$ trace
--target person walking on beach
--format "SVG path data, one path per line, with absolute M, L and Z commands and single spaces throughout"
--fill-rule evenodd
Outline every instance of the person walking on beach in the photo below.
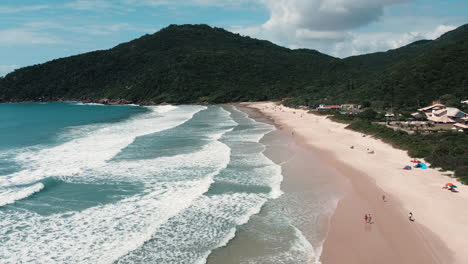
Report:
M 369 218 L 367 214 L 366 213 L 364 219 L 367 224 L 369 219 Z
M 413 214 L 411 211 L 409 214 L 409 220 L 413 222 L 416 220 L 413 218 Z
M 368 216 L 368 223 L 370 224 L 374 223 L 372 221 L 372 217 L 370 213 Z
M 386 197 L 384 193 L 382 196 L 383 203 L 384 202 L 386 202 Z

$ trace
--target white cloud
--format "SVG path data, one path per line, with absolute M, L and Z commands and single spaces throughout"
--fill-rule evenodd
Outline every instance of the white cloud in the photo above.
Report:
M 351 55 L 356 55 L 375 52 L 384 51 L 401 47 L 416 41 L 426 39 L 432 40 L 437 38 L 445 32 L 455 29 L 457 26 L 449 25 L 439 25 L 429 30 L 405 32 L 391 32 L 357 33 L 349 33 L 353 36 L 345 41 L 335 43 L 331 48 L 331 53 L 340 57 L 345 57 Z
M 425 32 L 423 36 L 424 38 L 429 39 L 435 39 L 447 32 L 453 30 L 457 28 L 457 26 L 453 25 L 439 25 L 433 30 L 429 32 Z
M 35 45 L 40 44 L 55 44 L 62 43 L 62 40 L 52 34 L 32 31 L 26 28 L 12 28 L 10 29 L 6 29 L 0 30 L 0 46 L 5 46 L 24 45 L 31 44 Z
M 20 67 L 17 65 L 0 65 L 0 77 L 4 76 L 9 73 L 18 68 Z
M 352 29 L 361 26 L 366 25 L 382 16 L 384 7 L 389 5 L 410 1 L 408 0 L 355 0 L 351 1 L 347 0 L 259 0 L 266 6 L 270 12 L 270 19 L 262 26 L 267 29 L 271 29 L 279 26 L 283 27 L 286 26 L 314 30 L 319 30 L 323 31 Z
M 45 5 L 32 5 L 30 6 L 0 6 L 0 13 L 14 13 L 30 11 L 36 11 L 50 8 L 49 6 Z
M 120 0 L 121 3 L 129 5 L 152 6 L 177 6 L 175 5 L 182 6 L 204 6 L 227 7 L 232 7 L 241 6 L 245 4 L 251 4 L 259 0 L 222 0 L 224 1 L 216 0 Z
M 434 39 L 446 32 L 456 27 L 451 25 L 438 24 L 432 21 L 412 26 L 417 18 L 388 17 L 384 16 L 385 8 L 390 5 L 400 4 L 411 0 L 276 0 L 259 0 L 267 7 L 270 13 L 269 19 L 261 25 L 246 27 L 233 27 L 232 30 L 241 34 L 269 40 L 275 43 L 292 48 L 311 48 L 335 56 L 342 57 L 397 48 L 420 39 Z M 357 30 L 372 23 L 382 30 L 387 19 L 392 21 L 394 30 L 386 30 L 382 32 L 369 32 L 363 33 Z
M 113 7 L 114 5 L 110 2 L 106 0 L 76 0 L 65 4 L 65 7 L 78 10 L 88 10 L 105 9 Z

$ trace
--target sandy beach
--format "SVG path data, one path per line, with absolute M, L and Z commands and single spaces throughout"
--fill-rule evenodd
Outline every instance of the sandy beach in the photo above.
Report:
M 410 158 L 405 151 L 397 149 L 370 136 L 362 137 L 360 133 L 345 129 L 345 125 L 333 122 L 325 117 L 309 114 L 304 110 L 293 109 L 271 103 L 249 103 L 248 106 L 259 110 L 268 117 L 282 130 L 290 132 L 295 139 L 317 153 L 322 163 L 335 169 L 343 176 L 344 187 L 337 188 L 344 192 L 328 226 L 321 262 L 325 264 L 342 263 L 468 263 L 468 254 L 465 250 L 468 231 L 468 211 L 464 209 L 468 201 L 468 188 L 462 185 L 435 169 L 406 171 L 401 169 L 406 165 L 411 165 Z M 452 193 L 442 188 L 448 181 L 459 185 L 459 193 Z M 363 218 L 366 213 L 372 214 L 373 224 L 366 224 Z M 413 212 L 415 221 L 409 221 L 408 216 L 409 212 Z M 375 154 L 369 154 L 368 149 L 373 150 Z M 385 194 L 386 202 L 381 198 Z M 309 177 L 306 172 L 302 177 Z

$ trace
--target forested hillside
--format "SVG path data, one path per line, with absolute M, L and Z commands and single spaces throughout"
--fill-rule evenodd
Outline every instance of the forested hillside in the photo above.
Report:
M 153 102 L 184 103 L 247 101 L 280 99 L 284 97 L 294 97 L 297 102 L 304 104 L 354 102 L 370 101 L 383 106 L 391 104 L 405 106 L 423 105 L 445 94 L 450 94 L 461 98 L 468 95 L 468 25 L 466 25 L 446 34 L 434 41 L 420 41 L 395 50 L 340 59 L 306 49 L 291 50 L 268 42 L 241 36 L 219 28 L 213 28 L 206 25 L 172 25 L 154 34 L 121 44 L 109 50 L 96 51 L 19 69 L 0 79 L 0 101 L 57 100 L 97 100 L 103 98 L 124 99 L 137 103 Z

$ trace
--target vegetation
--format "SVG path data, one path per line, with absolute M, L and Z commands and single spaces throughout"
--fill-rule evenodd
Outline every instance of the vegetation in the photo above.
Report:
M 108 50 L 96 51 L 19 69 L 0 79 L 0 101 L 53 100 L 65 99 L 86 100 L 97 100 L 102 98 L 123 99 L 138 103 L 153 102 L 183 103 L 248 101 L 259 100 L 277 100 L 287 97 L 293 97 L 287 102 L 292 105 L 315 105 L 321 103 L 331 104 L 349 102 L 359 103 L 377 109 L 393 106 L 402 109 L 425 105 L 441 97 L 449 103 L 454 104 L 468 94 L 468 33 L 468 25 L 463 26 L 433 41 L 419 41 L 395 50 L 339 59 L 311 50 L 301 49 L 293 50 L 277 46 L 269 42 L 254 39 L 204 25 L 172 25 L 160 31 L 120 45 Z

